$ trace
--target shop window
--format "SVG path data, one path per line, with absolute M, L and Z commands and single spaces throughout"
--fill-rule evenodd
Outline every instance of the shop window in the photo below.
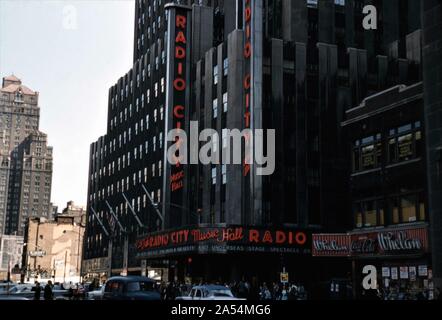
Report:
M 402 220 L 404 223 L 409 222 L 413 222 L 417 221 L 416 202 L 416 196 L 412 195 L 408 195 L 410 196 L 405 196 L 401 198 L 401 202 Z
M 374 201 L 369 201 L 364 203 L 365 223 L 365 227 L 370 227 L 375 226 L 378 224 L 377 221 L 377 211 L 376 206 Z

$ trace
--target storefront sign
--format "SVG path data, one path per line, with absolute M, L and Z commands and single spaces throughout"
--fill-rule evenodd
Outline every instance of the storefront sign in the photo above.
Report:
M 312 250 L 312 256 L 348 256 L 350 251 L 350 237 L 346 234 L 314 234 L 312 238 L 313 247 Z
M 46 256 L 46 251 L 41 250 L 39 251 L 30 251 L 29 254 L 30 257 L 42 257 Z
M 312 251 L 314 256 L 351 256 L 355 257 L 362 256 L 397 255 L 406 254 L 420 254 L 428 252 L 428 234 L 427 227 L 414 228 L 390 229 L 380 231 L 365 233 L 363 232 L 359 233 L 320 235 L 313 235 L 313 246 Z
M 153 234 L 139 239 L 136 243 L 139 258 L 148 258 L 190 253 L 206 253 L 251 252 L 262 252 L 310 254 L 311 241 L 309 236 L 305 231 L 289 230 L 281 230 L 246 228 L 241 226 L 211 227 L 203 227 L 187 228 L 166 232 Z

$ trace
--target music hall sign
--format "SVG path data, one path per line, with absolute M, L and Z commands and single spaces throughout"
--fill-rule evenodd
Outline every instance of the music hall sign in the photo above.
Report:
M 337 256 L 359 257 L 368 256 L 395 256 L 393 255 L 422 254 L 427 253 L 429 248 L 428 239 L 428 231 L 426 226 L 421 227 L 386 229 L 370 232 L 354 232 L 346 234 L 314 234 L 312 242 L 312 251 L 313 255 L 318 257 Z
M 303 231 L 287 229 L 266 229 L 237 226 L 197 226 L 192 228 L 184 228 L 171 231 L 157 233 L 148 235 L 141 238 L 136 242 L 137 254 L 137 258 L 153 258 L 192 253 L 207 254 L 246 253 L 279 253 L 310 254 L 311 242 L 311 235 Z

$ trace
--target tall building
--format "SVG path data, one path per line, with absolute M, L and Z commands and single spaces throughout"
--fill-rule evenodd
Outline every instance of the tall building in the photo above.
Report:
M 39 130 L 40 109 L 38 105 L 39 94 L 22 84 L 21 80 L 13 75 L 4 78 L 0 92 L 0 156 L 1 160 L 0 175 L 0 233 L 22 235 L 26 220 L 30 217 L 49 217 L 52 176 L 52 147 L 47 146 L 47 135 Z
M 146 273 L 146 269 L 162 269 L 171 278 L 188 278 L 208 280 L 251 278 L 275 280 L 285 268 L 291 279 L 310 283 L 334 271 L 346 275 L 345 263 L 338 261 L 325 271 L 311 257 L 311 233 L 319 231 L 346 231 L 353 226 L 348 183 L 346 146 L 341 125 L 346 111 L 358 105 L 367 97 L 399 84 L 412 85 L 420 80 L 420 26 L 419 5 L 414 1 L 369 1 L 381 10 L 378 30 L 366 31 L 362 26 L 364 1 L 247 0 L 241 1 L 159 1 L 137 0 L 135 6 L 134 67 L 109 90 L 107 134 L 91 145 L 86 232 L 84 258 L 89 265 L 108 266 L 109 274 Z M 242 165 L 169 164 L 166 151 L 173 144 L 167 138 L 168 131 L 177 128 L 190 132 L 192 120 L 198 123 L 198 132 L 213 128 L 216 133 L 206 140 L 214 144 L 212 150 L 224 150 L 228 144 L 227 129 L 276 129 L 276 166 L 273 175 L 259 176 L 257 163 L 249 165 L 245 153 L 241 159 Z M 189 155 L 197 155 L 202 143 L 196 148 L 189 147 Z M 246 149 L 250 140 L 244 139 Z
M 440 200 L 442 197 L 442 92 L 442 23 L 440 18 L 442 15 L 442 5 L 441 1 L 433 0 L 421 1 L 422 7 L 423 41 L 424 85 L 425 114 L 426 120 L 427 148 L 429 203 L 431 226 L 431 237 L 433 252 L 433 267 L 435 283 L 435 287 L 441 287 L 442 283 L 442 205 Z

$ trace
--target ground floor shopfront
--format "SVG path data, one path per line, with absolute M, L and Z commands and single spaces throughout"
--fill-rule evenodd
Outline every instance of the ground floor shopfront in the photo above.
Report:
M 312 255 L 318 259 L 339 259 L 346 261 L 351 280 L 347 284 L 351 289 L 353 297 L 359 299 L 372 299 L 376 293 L 383 299 L 400 300 L 433 299 L 435 295 L 435 290 L 432 278 L 431 257 L 429 248 L 428 225 L 420 223 L 411 225 L 388 228 L 382 228 L 374 230 L 363 230 L 353 231 L 346 234 L 319 234 L 313 235 Z M 378 290 L 366 290 L 363 285 L 364 278 L 369 274 L 363 271 L 368 266 L 375 267 Z M 336 288 L 330 280 L 330 296 L 336 295 Z
M 203 225 L 147 235 L 137 240 L 137 256 L 144 274 L 160 276 L 165 281 L 175 281 L 193 283 L 230 283 L 245 280 L 250 282 L 263 283 L 281 282 L 281 276 L 283 282 L 300 283 L 307 286 L 314 275 L 311 254 L 311 235 L 308 231 L 285 228 L 277 229 L 254 228 L 238 226 L 215 225 Z

